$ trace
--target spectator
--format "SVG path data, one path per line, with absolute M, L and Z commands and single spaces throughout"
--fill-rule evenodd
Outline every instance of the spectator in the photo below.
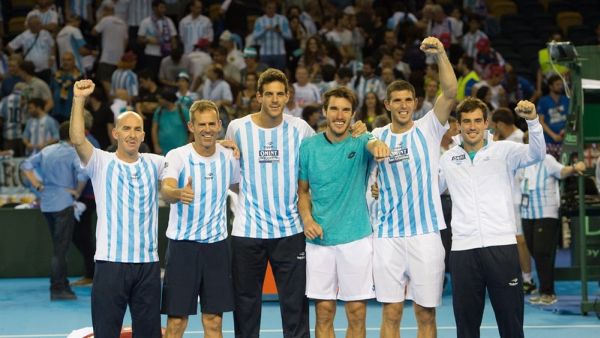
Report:
M 180 72 L 177 77 L 177 90 L 176 94 L 177 98 L 177 102 L 175 103 L 181 104 L 184 108 L 187 112 L 194 102 L 194 101 L 198 100 L 198 96 L 196 92 L 190 91 L 190 78 L 188 73 L 184 72 Z
M 364 122 L 366 125 L 368 130 L 372 130 L 374 127 L 374 123 L 376 118 L 381 115 L 385 115 L 384 107 L 382 102 L 374 92 L 368 92 L 363 104 L 360 108 L 356 115 L 355 120 Z
M 347 18 L 343 13 L 337 13 L 334 18 L 334 28 L 325 35 L 326 40 L 334 44 L 337 48 L 341 48 L 343 46 L 352 46 L 352 32 L 348 29 L 346 24 Z M 353 47 L 352 49 L 356 56 L 356 51 Z
M 139 75 L 140 81 L 140 94 L 136 104 L 136 109 L 134 110 L 143 116 L 144 126 L 144 130 L 148 131 L 152 131 L 152 123 L 155 112 L 159 107 L 158 95 L 159 93 L 159 88 L 156 81 L 155 76 L 151 70 L 146 69 L 141 71 Z M 151 146 L 155 143 L 152 133 L 147 133 L 145 141 Z
M 284 108 L 284 109 L 283 113 L 286 114 L 294 116 L 300 118 L 302 117 L 302 113 L 303 107 L 300 107 L 297 103 L 295 99 L 295 90 L 294 86 L 290 86 L 289 89 L 289 98 Z
M 486 78 L 490 77 L 491 68 L 496 65 L 499 66 L 504 67 L 505 62 L 502 56 L 494 49 L 490 45 L 490 41 L 487 39 L 480 39 L 476 45 L 477 51 L 475 57 L 474 69 L 481 77 Z
M 31 61 L 35 66 L 35 75 L 49 84 L 51 76 L 51 66 L 54 62 L 54 41 L 50 33 L 42 28 L 42 23 L 38 15 L 29 15 L 27 22 L 28 29 L 17 36 L 7 45 L 8 49 L 11 54 L 20 49 L 23 55 L 24 60 Z
M 2 127 L 3 143 L 3 149 L 13 151 L 13 156 L 19 157 L 24 155 L 24 149 L 22 139 L 22 126 L 24 123 L 24 113 L 23 109 L 24 101 L 22 98 L 22 93 L 27 84 L 20 82 L 13 87 L 13 92 L 1 99 L 0 104 L 0 119 Z
M 185 113 L 183 107 L 177 101 L 177 97 L 172 89 L 168 88 L 163 88 L 158 95 L 159 106 L 154 113 L 151 132 L 154 148 L 154 153 L 165 155 L 171 150 L 187 144 L 188 140 L 187 124 L 189 120 L 189 114 Z
M 75 82 L 82 78 L 82 74 L 75 66 L 75 57 L 69 50 L 61 56 L 61 69 L 57 70 L 51 82 L 51 88 L 53 95 L 54 106 L 51 115 L 60 123 L 69 120 L 73 96 L 73 86 Z
M 234 65 L 237 69 L 241 69 L 245 67 L 244 58 L 242 52 L 238 49 L 235 41 L 234 40 L 234 34 L 227 30 L 226 30 L 219 36 L 219 46 L 225 47 L 226 51 L 225 55 L 228 64 Z
M 66 24 L 58 33 L 56 37 L 56 44 L 58 48 L 58 55 L 62 57 L 65 52 L 70 52 L 74 58 L 76 67 L 82 74 L 86 72 L 83 62 L 83 56 L 92 53 L 84 47 L 87 44 L 79 27 L 81 22 L 81 18 L 77 16 L 67 16 L 67 20 Z M 62 59 L 60 65 L 62 68 Z
M 32 10 L 28 13 L 26 19 L 27 25 L 30 29 L 32 28 L 28 26 L 32 23 L 29 21 L 31 17 L 37 16 L 41 21 L 41 28 L 53 34 L 55 34 L 57 30 L 59 22 L 59 17 L 57 12 L 55 9 L 53 0 L 37 0 L 37 6 Z
M 538 103 L 538 109 L 540 117 L 540 122 L 543 128 L 548 153 L 558 159 L 561 152 L 563 139 L 565 131 L 567 117 L 569 110 L 569 98 L 563 94 L 563 81 L 559 75 L 553 75 L 548 79 L 547 83 L 549 90 L 549 94 L 542 97 Z
M 17 74 L 27 85 L 23 92 L 23 96 L 26 101 L 35 98 L 39 98 L 45 102 L 44 109 L 44 113 L 49 113 L 54 105 L 50 89 L 47 83 L 35 76 L 34 72 L 35 68 L 34 64 L 30 61 L 20 61 Z
M 309 82 L 308 70 L 302 66 L 298 66 L 296 69 L 296 81 L 293 85 L 295 93 L 295 102 L 301 109 L 308 105 L 319 105 L 321 102 L 321 97 L 319 89 L 315 84 Z M 299 117 L 299 113 L 297 117 Z
M 300 56 L 305 48 L 307 39 L 307 34 L 298 16 L 288 17 L 291 33 L 292 31 L 292 38 L 286 41 L 286 52 L 288 56 L 288 68 L 293 71 L 297 64 Z
M 409 64 L 403 61 L 404 59 L 405 51 L 403 46 L 396 46 L 392 52 L 393 59 L 395 64 L 394 69 L 394 73 L 400 72 L 405 79 L 410 79 L 411 72 L 411 68 Z
M 264 63 L 259 62 L 257 53 L 256 48 L 252 47 L 246 47 L 243 52 L 245 67 L 241 71 L 241 82 L 246 84 L 246 78 L 248 74 L 253 73 L 256 75 L 258 75 L 268 68 Z
M 473 67 L 474 63 L 474 59 L 464 54 L 459 60 L 457 67 L 460 76 L 458 80 L 458 88 L 456 101 L 461 102 L 465 97 L 472 96 L 472 88 L 476 83 L 480 82 L 479 75 L 474 71 Z
M 504 77 L 504 67 L 499 65 L 493 65 L 489 71 L 489 75 L 485 80 L 481 81 L 473 86 L 473 90 L 476 91 L 483 86 L 489 87 L 490 91 L 490 97 L 489 102 L 492 106 L 494 110 L 500 107 L 507 107 L 506 93 L 501 83 Z
M 112 2 L 103 5 L 102 10 L 102 17 L 97 24 L 92 30 L 91 35 L 101 35 L 102 39 L 102 48 L 96 75 L 98 81 L 103 85 L 105 90 L 108 92 L 108 84 L 110 83 L 112 74 L 116 70 L 120 60 L 124 54 L 129 38 L 135 39 L 135 35 L 129 36 L 126 23 L 119 17 L 115 13 L 115 6 Z
M 395 31 L 398 27 L 398 25 L 407 22 L 409 22 L 414 25 L 418 22 L 417 17 L 413 14 L 409 12 L 405 4 L 401 2 L 398 2 L 393 5 L 394 13 L 387 20 L 386 26 L 388 30 Z
M 73 234 L 75 223 L 73 204 L 83 189 L 87 179 L 81 166 L 75 150 L 69 140 L 69 125 L 67 121 L 60 126 L 60 143 L 48 147 L 41 152 L 25 161 L 22 166 L 23 173 L 31 182 L 33 186 L 40 194 L 40 208 L 49 226 L 53 247 L 53 252 L 51 260 L 50 295 L 50 300 L 73 300 L 77 298 L 70 288 L 68 280 L 66 256 Z M 34 172 L 36 168 L 40 171 L 44 179 L 40 182 Z
M 383 83 L 384 86 L 386 87 L 398 78 L 400 79 L 404 78 L 402 76 L 398 77 L 394 74 L 394 69 L 390 67 L 383 67 L 381 70 L 381 79 Z
M 87 107 L 91 114 L 92 114 L 93 120 L 92 126 L 87 130 L 95 137 L 98 142 L 100 149 L 106 150 L 111 144 L 115 144 L 116 140 L 112 136 L 112 131 L 115 125 L 114 122 L 114 115 L 110 108 L 105 94 L 101 87 L 96 87 L 89 97 L 89 99 Z
M 547 85 L 550 77 L 558 72 L 558 74 L 565 76 L 569 73 L 569 68 L 564 65 L 553 63 L 550 57 L 549 53 L 548 48 L 542 48 L 538 53 L 538 60 L 539 66 L 537 74 L 536 83 L 536 90 L 541 94 L 543 90 L 542 85 L 545 84 Z M 561 31 L 557 31 L 552 33 L 547 42 L 560 42 L 563 40 Z
M 130 4 L 130 0 L 102 0 L 101 5 L 97 7 L 96 15 L 97 21 L 100 21 L 103 16 L 104 7 L 108 5 L 114 7 L 114 15 L 121 19 L 123 22 L 128 23 L 128 11 Z M 150 15 L 150 7 L 149 4 L 147 8 L 148 14 L 140 18 L 140 20 Z M 129 29 L 127 35 L 135 37 L 137 30 L 137 26 L 133 32 L 133 35 L 130 34 Z M 136 25 L 139 26 L 139 23 Z
M 214 64 L 207 69 L 206 74 L 206 79 L 202 88 L 202 98 L 213 101 L 219 108 L 228 107 L 233 103 L 233 98 L 230 85 L 224 80 L 223 68 L 218 64 Z M 225 116 L 221 116 L 222 119 Z
M 193 91 L 197 88 L 199 84 L 198 80 L 202 78 L 206 69 L 213 61 L 211 56 L 206 51 L 210 43 L 207 39 L 200 39 L 196 44 L 193 51 L 188 54 L 187 55 L 190 61 L 190 71 L 192 87 Z
M 287 13 L 287 17 L 290 18 L 295 16 L 299 17 L 300 21 L 302 25 L 305 30 L 307 36 L 312 36 L 317 34 L 317 27 L 313 19 L 308 12 L 302 10 L 296 5 L 288 6 Z
M 153 0 L 121 0 L 129 4 L 126 12 L 127 18 L 127 22 L 129 29 L 128 33 L 129 39 L 128 41 L 129 43 L 128 49 L 132 51 L 138 55 L 141 55 L 142 50 L 142 46 L 136 38 L 138 35 L 139 29 L 143 20 L 151 16 L 153 7 L 152 8 Z
M 376 76 L 375 71 L 377 66 L 377 62 L 372 58 L 365 58 L 363 65 L 362 74 L 358 75 L 352 80 L 353 86 L 358 98 L 359 102 L 358 106 L 362 106 L 364 102 L 365 95 L 369 92 L 374 92 L 378 97 L 382 101 L 385 97 L 385 88 L 382 81 Z
M 336 72 L 335 76 L 335 80 L 329 83 L 328 86 L 329 88 L 346 87 L 352 89 L 352 83 L 351 83 L 353 75 L 351 69 L 346 67 L 340 67 Z
M 123 89 L 127 91 L 128 97 L 128 101 L 131 101 L 138 96 L 139 90 L 138 75 L 133 70 L 135 67 L 137 60 L 136 55 L 131 52 L 126 52 L 121 58 L 121 59 L 117 65 L 117 69 L 112 73 L 110 92 L 111 96 L 115 96 L 118 89 Z
M 236 101 L 237 110 L 245 114 L 250 112 L 250 103 L 252 98 L 256 96 L 256 89 L 258 77 L 256 73 L 247 73 L 245 80 L 244 88 L 238 92 L 237 96 Z
M 36 154 L 47 145 L 57 142 L 59 139 L 59 125 L 55 119 L 48 115 L 44 110 L 44 101 L 38 98 L 28 99 L 27 105 L 28 105 L 27 109 L 29 114 L 22 137 L 23 142 L 25 146 L 25 151 L 26 155 Z
M 494 132 L 494 140 L 506 140 L 519 143 L 523 143 L 524 132 L 520 129 L 516 127 L 515 122 L 515 116 L 512 111 L 507 108 L 499 108 L 492 113 L 490 127 Z M 522 202 L 519 199 L 518 203 Z
M 501 83 L 505 91 L 507 102 L 509 108 L 513 109 L 520 100 L 528 100 L 532 102 L 537 102 L 539 92 L 535 91 L 533 84 L 525 78 L 517 74 L 517 73 L 511 64 L 507 63 L 505 65 L 505 76 Z
M 0 96 L 3 97 L 7 96 L 11 94 L 16 83 L 23 81 L 18 75 L 19 68 L 19 64 L 22 59 L 20 55 L 15 54 L 8 57 L 7 68 L 7 72 L 1 75 L 3 76 L 1 84 Z
M 318 82 L 322 79 L 319 78 L 320 72 L 320 67 L 326 64 L 336 65 L 335 61 L 327 55 L 326 48 L 318 36 L 311 36 L 306 41 L 303 54 L 298 61 L 298 66 L 303 66 L 310 71 L 310 81 L 314 83 Z
M 92 9 L 93 0 L 65 0 L 64 13 L 65 11 L 65 17 L 79 17 L 84 25 L 84 29 L 89 31 L 89 30 L 94 23 L 94 17 Z
M 482 39 L 488 39 L 488 36 L 480 29 L 481 25 L 481 21 L 479 17 L 475 15 L 470 15 L 468 20 L 468 24 L 469 28 L 467 32 L 462 38 L 462 47 L 465 53 L 468 57 L 475 58 L 477 53 L 477 43 Z
M 227 50 L 224 46 L 220 46 L 215 48 L 212 54 L 213 61 L 221 67 L 223 71 L 223 79 L 236 89 L 241 82 L 241 74 L 240 70 L 234 63 L 230 62 L 230 60 L 227 56 Z
M 424 91 L 425 95 L 423 99 L 424 101 L 429 103 L 432 105 L 434 105 L 439 92 L 439 83 L 437 79 L 435 78 L 430 77 L 426 77 L 424 83 Z
M 322 119 L 322 110 L 320 106 L 306 106 L 302 111 L 302 119 L 307 122 L 314 131 L 318 131 L 319 123 Z
M 270 67 L 282 70 L 286 68 L 287 58 L 285 48 L 285 40 L 292 39 L 292 33 L 289 27 L 288 21 L 286 17 L 276 13 L 277 7 L 277 2 L 273 0 L 268 0 L 265 6 L 265 14 L 256 20 L 253 33 L 254 38 L 256 43 L 260 45 L 260 61 Z
M 190 13 L 179 22 L 179 34 L 180 34 L 183 46 L 183 53 L 187 54 L 193 51 L 195 46 L 200 39 L 205 39 L 210 42 L 212 42 L 214 37 L 213 24 L 208 17 L 202 15 L 202 1 L 198 0 L 195 0 L 189 3 Z
M 189 72 L 191 67 L 189 58 L 183 54 L 183 49 L 181 45 L 177 45 L 173 50 L 171 54 L 163 58 L 160 65 L 158 77 L 161 84 L 166 86 L 177 87 L 177 77 L 180 72 Z
M 166 3 L 162 0 L 152 0 L 152 15 L 146 18 L 141 21 L 137 35 L 138 43 L 145 46 L 142 66 L 147 69 L 159 69 L 162 58 L 170 54 L 177 44 L 176 35 L 177 37 L 177 30 L 172 20 L 165 15 L 166 11 Z

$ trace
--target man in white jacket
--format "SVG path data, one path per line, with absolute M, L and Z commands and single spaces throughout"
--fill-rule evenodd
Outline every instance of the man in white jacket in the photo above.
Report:
M 494 310 L 499 331 L 501 337 L 524 337 L 523 328 L 524 301 L 522 290 L 522 280 L 515 236 L 515 219 L 511 187 L 514 171 L 544 159 L 546 149 L 543 133 L 534 105 L 528 101 L 518 102 L 516 113 L 527 120 L 530 137 L 529 145 L 503 141 L 492 142 L 486 137 L 488 124 L 486 104 L 475 98 L 466 98 L 457 107 L 457 116 L 461 130 L 461 143 L 445 153 L 440 160 L 442 187 L 447 184 L 453 203 L 452 218 L 452 247 L 450 257 L 450 267 L 453 285 L 453 304 L 458 336 L 463 338 L 478 337 L 485 303 L 486 288 Z

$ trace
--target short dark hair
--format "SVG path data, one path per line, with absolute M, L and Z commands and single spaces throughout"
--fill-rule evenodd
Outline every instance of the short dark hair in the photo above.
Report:
M 507 108 L 497 108 L 493 113 L 491 117 L 491 118 L 494 123 L 501 122 L 508 125 L 514 125 L 515 123 L 515 119 L 512 111 Z
M 156 72 L 152 72 L 152 71 L 148 69 L 144 69 L 139 72 L 138 77 L 140 79 L 149 80 L 153 80 L 151 81 L 156 82 Z
M 389 84 L 386 90 L 386 99 L 389 101 L 391 98 L 391 94 L 396 91 L 400 91 L 405 90 L 410 91 L 412 94 L 414 98 L 415 96 L 415 89 L 413 85 L 407 81 L 403 80 L 395 80 L 397 81 L 393 81 L 390 85 Z
M 468 113 L 473 111 L 479 109 L 483 112 L 483 116 L 484 120 L 487 120 L 488 108 L 486 104 L 481 100 L 477 98 L 473 97 L 468 97 L 461 101 L 456 108 L 456 113 L 458 122 L 461 123 L 462 115 L 464 113 Z
M 351 69 L 347 67 L 340 67 L 337 71 L 337 76 L 341 78 L 346 78 L 344 77 L 352 78 L 353 74 Z
M 328 110 L 329 102 L 331 97 L 336 97 L 348 99 L 351 103 L 352 107 L 352 111 L 353 113 L 357 110 L 358 102 L 356 95 L 352 90 L 346 87 L 338 87 L 329 90 L 323 94 L 323 106 L 324 110 Z
M 562 81 L 561 77 L 557 74 L 554 74 L 549 77 L 546 82 L 547 82 L 548 87 L 549 86 L 553 85 L 556 81 Z
M 70 126 L 70 122 L 68 121 L 64 121 L 66 122 L 62 122 L 59 127 L 59 139 L 62 141 L 66 141 L 70 139 L 69 132 Z
M 257 87 L 258 91 L 262 96 L 263 93 L 264 85 L 274 82 L 279 82 L 283 83 L 285 88 L 285 92 L 288 93 L 289 91 L 289 85 L 288 80 L 285 74 L 281 71 L 277 69 L 271 68 L 266 69 L 268 70 L 263 71 L 260 75 L 258 79 Z
M 166 2 L 163 0 L 153 0 L 150 7 L 155 8 L 162 4 L 166 5 Z
M 461 57 L 462 63 L 470 70 L 472 70 L 474 67 L 474 58 L 471 57 L 465 54 L 465 55 Z
M 42 108 L 43 109 L 46 103 L 46 102 L 44 99 L 40 98 L 29 98 L 31 99 L 27 100 L 27 104 L 31 104 L 38 108 Z

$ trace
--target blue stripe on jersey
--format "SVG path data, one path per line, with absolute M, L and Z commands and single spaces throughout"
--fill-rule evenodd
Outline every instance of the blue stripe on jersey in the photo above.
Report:
M 124 223 L 123 216 L 124 203 L 123 198 L 123 189 L 125 184 L 123 174 L 117 176 L 117 203 L 117 237 L 116 258 L 118 261 L 122 261 L 122 244 L 126 241 L 125 234 L 123 227 Z M 123 165 L 118 164 L 119 171 L 117 172 L 122 173 L 123 171 Z
M 538 180 L 538 188 L 540 185 L 540 183 L 542 183 L 541 190 L 539 187 L 537 190 L 539 195 L 538 196 L 538 208 L 539 218 L 543 218 L 543 207 L 542 196 L 546 198 L 545 194 L 546 186 L 546 182 L 547 174 L 545 165 L 541 162 L 538 164 L 542 173 L 541 176 L 541 181 Z
M 294 150 L 296 148 L 295 155 L 294 167 L 297 171 L 300 166 L 300 154 L 299 150 L 302 139 L 297 128 L 293 128 Z M 302 225 L 301 221 L 299 217 L 293 217 L 291 211 L 287 205 L 286 208 L 286 218 L 290 219 L 294 230 L 294 234 L 296 234 L 303 231 Z M 293 207 L 297 206 L 298 197 L 297 197 L 298 171 L 291 176 L 295 177 L 295 180 L 291 180 L 290 185 L 294 187 L 296 191 L 294 195 Z
M 128 239 L 128 249 L 127 256 L 128 261 L 133 261 L 134 257 L 135 230 L 134 223 L 134 215 L 133 208 L 130 208 L 128 214 L 128 235 L 127 233 Z M 128 197 L 127 206 L 134 206 L 134 191 L 131 185 L 128 185 Z M 128 166 L 124 166 L 128 178 L 132 177 L 130 167 Z
M 145 240 L 146 232 L 144 228 L 145 222 L 146 213 L 144 209 L 146 198 L 143 185 L 140 185 L 139 190 L 139 213 L 138 218 L 139 226 L 138 230 L 140 239 L 140 261 L 145 262 L 149 260 L 146 256 L 146 248 L 145 248 L 147 244 Z M 143 168 L 143 177 L 151 178 L 150 173 L 148 169 L 148 164 L 146 160 L 142 157 L 140 163 L 142 164 L 139 166 L 140 173 Z M 153 187 L 149 187 L 149 191 L 151 191 Z M 152 228 L 152 224 L 149 224 L 151 230 Z M 150 202 L 150 200 L 147 201 Z
M 233 178 L 231 174 L 233 169 L 231 162 L 226 160 L 224 153 L 221 153 L 220 158 L 221 164 L 222 162 L 220 177 L 222 177 L 221 186 L 221 191 L 222 195 L 219 202 L 219 206 L 212 209 L 217 209 L 218 212 L 217 221 L 222 224 L 226 227 L 227 225 L 225 215 L 226 215 L 227 205 L 226 201 L 228 196 L 227 191 L 228 188 L 227 183 L 232 184 Z M 226 237 L 226 232 L 220 234 L 220 237 Z
M 427 198 L 429 211 L 432 224 L 432 231 L 438 231 L 439 229 L 438 218 L 434 202 L 433 201 L 434 198 L 439 198 L 439 193 L 434 195 L 432 188 L 432 169 L 429 157 L 429 151 L 427 143 L 425 138 L 420 129 L 416 128 L 416 133 L 420 141 L 425 159 L 426 166 L 425 171 L 427 179 L 426 185 L 427 189 Z M 425 228 L 423 233 L 429 233 Z M 422 208 L 425 204 L 421 204 Z M 423 180 L 418 180 L 421 182 Z
M 249 156 L 248 162 L 247 162 L 250 175 L 247 177 L 256 177 L 256 169 L 254 163 L 254 159 L 255 155 L 254 150 L 255 149 L 254 144 L 252 133 L 252 129 L 251 122 L 247 122 L 245 125 L 248 145 L 247 146 L 249 150 L 248 152 Z M 251 225 L 250 214 L 249 210 L 253 210 L 256 222 L 257 227 L 256 228 L 257 232 L 255 236 L 258 238 L 262 238 L 262 230 L 260 225 L 258 221 L 260 218 L 258 208 L 251 208 L 248 201 L 251 199 L 247 198 L 246 201 L 247 223 L 246 221 L 245 230 L 246 236 L 250 237 Z M 257 194 L 256 190 L 255 185 L 250 184 L 251 194 L 252 198 L 256 198 Z
M 176 203 L 177 207 L 177 229 L 175 238 L 181 238 L 182 223 L 183 213 L 183 203 Z M 181 170 L 178 180 L 178 187 L 182 187 L 186 184 L 185 177 L 185 170 Z
M 386 187 L 391 187 L 389 180 L 388 171 L 384 165 L 379 165 L 379 172 L 377 178 L 380 189 L 380 200 L 376 205 L 381 205 L 381 212 L 377 219 L 378 224 L 379 222 L 378 233 L 378 237 L 383 237 L 383 232 L 385 216 L 388 212 L 385 203 L 390 204 L 387 197 L 388 191 L 391 193 L 391 189 L 383 189 Z M 388 236 L 392 238 L 393 232 L 393 227 L 388 226 Z M 388 136 L 388 129 L 382 134 L 381 139 L 385 141 Z M 392 150 L 395 146 L 395 140 L 385 143 L 389 144 Z M 390 209 L 393 207 L 389 205 Z
M 116 162 L 113 160 L 108 166 L 106 177 L 106 206 L 107 228 L 107 258 L 110 262 L 111 258 L 111 243 L 113 229 L 114 225 L 112 221 L 112 217 L 113 213 L 112 206 L 113 188 L 112 183 L 113 173 Z
M 194 202 L 187 205 L 188 209 L 186 229 L 184 233 L 184 238 L 190 238 L 191 230 L 192 227 L 190 226 L 193 222 L 195 209 L 194 206 Z M 196 169 L 192 160 L 191 153 L 188 160 L 190 165 L 190 175 L 192 178 L 192 189 L 195 195 L 197 185 L 200 184 L 201 189 L 199 190 L 202 191 L 202 180 L 199 180 L 197 176 Z M 199 196 L 201 199 L 200 203 L 202 203 L 203 196 Z M 201 164 L 200 169 L 202 172 L 203 167 Z M 203 176 L 201 173 L 200 175 L 202 178 Z M 187 179 L 185 183 L 187 185 Z
M 213 161 L 210 166 L 210 171 L 212 174 L 211 186 L 212 190 L 211 202 L 210 206 L 211 206 L 210 210 L 204 209 L 208 216 L 207 220 L 208 221 L 204 224 L 208 226 L 207 233 L 207 238 L 211 238 L 213 234 L 213 228 L 219 224 L 215 222 L 212 222 L 214 218 L 215 211 L 221 208 L 217 206 L 217 199 L 218 189 L 217 184 L 216 165 L 216 161 Z M 221 160 L 222 166 L 226 166 L 226 163 L 222 160 L 223 155 L 221 152 Z M 220 175 L 221 179 L 225 179 L 226 178 Z
M 543 170 L 543 163 L 539 163 L 538 165 L 537 178 L 537 184 L 538 188 L 535 190 L 536 194 L 536 198 L 534 203 L 536 203 L 534 211 L 534 217 L 536 218 L 540 218 L 544 215 L 542 215 L 541 205 L 542 201 L 541 200 L 541 196 L 542 194 L 541 189 L 539 189 L 542 178 L 543 180 L 542 174 Z
M 407 161 L 403 161 L 403 168 L 404 174 L 407 184 L 407 192 L 406 197 L 408 200 L 408 205 L 409 219 L 411 231 L 411 235 L 416 234 L 415 213 L 415 209 L 413 197 L 413 190 L 412 185 L 410 165 Z M 407 136 L 409 135 L 404 135 L 402 139 L 402 144 L 407 145 Z
M 422 165 L 420 157 L 417 149 L 416 144 L 415 134 L 411 132 L 411 151 L 413 154 L 415 162 L 415 166 L 417 178 L 417 183 L 418 207 L 418 212 L 420 217 L 421 229 L 423 233 L 427 233 L 427 222 L 424 208 L 425 204 L 424 196 L 423 177 Z M 416 218 L 415 221 L 416 224 Z
M 393 178 L 398 190 L 401 195 L 402 189 L 402 183 L 400 175 L 399 163 L 395 163 L 390 166 L 392 173 Z M 388 232 L 391 232 L 393 234 L 394 223 L 392 211 L 400 206 L 396 205 L 392 205 L 395 199 L 391 198 L 389 202 L 390 204 L 388 213 L 391 215 L 387 218 L 388 224 Z M 405 230 L 405 223 L 411 221 L 411 219 L 405 220 L 402 212 L 398 212 L 399 218 L 398 220 L 400 235 L 406 235 Z M 396 136 L 392 134 L 391 139 L 391 143 L 395 147 L 398 141 Z M 410 188 L 411 186 L 411 181 L 407 180 L 407 187 Z M 412 199 L 408 200 L 409 208 L 412 203 Z M 402 144 L 406 144 L 406 140 L 402 139 Z M 404 161 L 403 165 L 408 165 L 406 161 Z M 382 221 L 386 220 L 382 215 Z M 390 189 L 390 194 L 394 194 L 393 193 Z M 403 203 L 400 200 L 399 203 Z M 413 224 L 411 223 L 411 229 Z
M 290 161 L 289 152 L 290 152 L 288 139 L 289 131 L 289 124 L 284 120 L 282 129 L 283 141 L 283 156 L 282 160 L 283 168 L 283 179 L 282 177 L 284 188 L 284 201 L 285 207 L 284 209 L 286 213 L 285 218 L 291 220 L 291 226 L 295 226 L 293 219 L 288 213 L 288 202 L 290 199 L 290 188 L 291 184 L 297 184 L 297 182 L 285 182 L 285 179 L 290 177 L 290 172 L 289 167 Z M 286 228 L 282 228 L 282 236 L 286 236 L 285 229 Z
M 279 223 L 279 227 L 280 237 L 286 236 L 286 226 L 283 218 L 280 212 L 277 212 L 277 209 L 281 209 L 281 204 L 279 194 L 279 167 L 280 163 L 274 161 L 272 168 L 273 178 L 272 176 L 273 181 L 274 195 L 273 193 L 274 203 L 276 209 L 275 213 L 277 217 L 277 222 Z M 278 144 L 277 132 L 276 128 L 271 131 L 271 137 L 273 144 Z M 282 164 L 286 167 L 287 162 L 284 161 Z M 283 208 L 287 210 L 287 207 Z
M 269 187 L 264 187 L 262 192 L 263 204 L 265 207 L 265 217 L 267 221 L 267 230 L 268 238 L 274 238 L 274 225 L 272 221 L 272 215 L 271 211 L 269 207 Z M 260 165 L 260 174 L 261 182 L 265 183 L 267 180 L 266 165 Z M 266 144 L 265 135 L 265 130 L 259 130 L 259 144 L 262 145 Z
M 158 200 L 158 188 L 159 176 L 158 169 L 154 162 L 150 162 L 150 167 L 152 170 L 152 180 L 148 182 L 148 190 L 150 191 L 148 203 L 150 207 L 150 215 L 148 231 L 150 232 L 149 239 L 150 237 L 150 248 L 149 252 L 153 254 L 153 260 L 158 260 L 156 251 L 156 247 L 158 244 L 157 236 L 158 236 L 156 228 L 157 224 L 154 218 L 158 216 L 158 210 L 157 206 Z

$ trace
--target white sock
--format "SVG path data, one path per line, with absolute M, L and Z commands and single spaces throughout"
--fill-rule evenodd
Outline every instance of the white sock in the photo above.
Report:
M 532 274 L 531 272 L 527 273 L 523 272 L 522 274 L 523 280 L 524 282 L 528 282 L 531 283 L 532 281 Z

